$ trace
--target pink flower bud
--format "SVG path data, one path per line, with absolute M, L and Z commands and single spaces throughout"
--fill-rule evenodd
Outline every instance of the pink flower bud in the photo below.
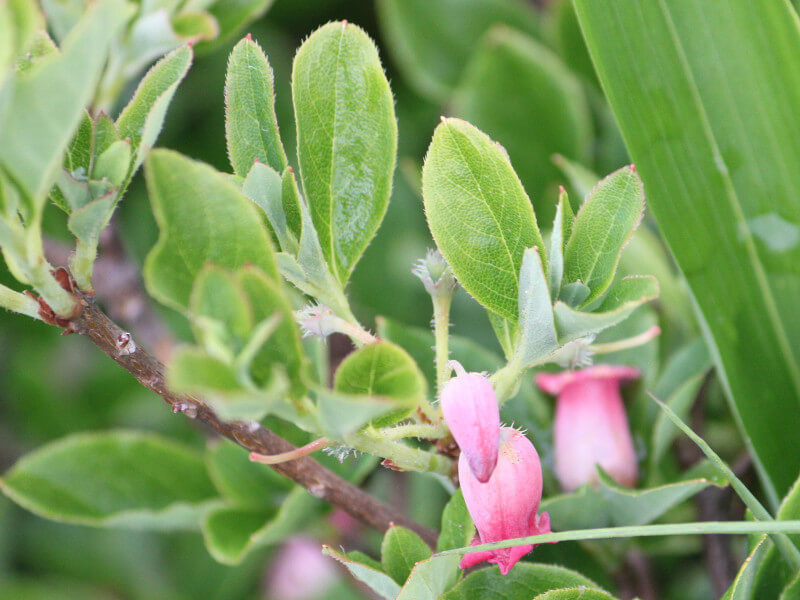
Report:
M 567 371 L 557 374 L 540 373 L 537 377 L 537 384 L 545 392 L 558 396 L 556 410 L 554 430 L 555 460 L 556 475 L 563 489 L 571 491 L 587 483 L 598 485 L 597 464 L 621 485 L 633 487 L 637 480 L 638 468 L 629 425 L 619 389 L 621 383 L 639 377 L 639 371 L 631 367 L 603 365 L 576 371 Z
M 462 367 L 455 363 L 458 376 L 450 380 L 444 387 L 441 394 L 441 406 L 445 420 L 452 434 L 475 477 L 481 482 L 488 482 L 497 461 L 500 423 L 498 402 L 493 387 L 486 377 L 478 373 L 465 373 Z
M 533 445 L 525 435 L 510 427 L 502 427 L 500 431 L 500 440 L 497 464 L 489 480 L 482 484 L 473 474 L 463 453 L 459 460 L 459 477 L 466 505 L 478 531 L 478 535 L 472 544 L 496 542 L 509 539 L 551 532 L 548 513 L 537 514 L 542 494 L 542 473 L 539 457 Z M 520 558 L 532 550 L 534 546 L 529 544 L 496 550 L 472 552 L 465 555 L 459 564 L 462 569 L 468 568 L 485 560 L 499 565 L 502 574 L 507 574 Z

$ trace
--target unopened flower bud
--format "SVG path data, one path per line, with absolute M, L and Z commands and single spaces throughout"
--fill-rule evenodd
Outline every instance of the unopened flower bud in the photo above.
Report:
M 466 373 L 461 365 L 453 361 L 458 374 L 445 385 L 442 391 L 440 401 L 445 421 L 459 447 L 475 478 L 482 482 L 488 481 L 497 462 L 500 426 L 499 407 L 493 387 L 486 377 L 478 373 Z
M 310 304 L 301 310 L 295 311 L 295 318 L 301 328 L 303 337 L 315 336 L 320 337 L 326 337 L 341 330 L 341 319 L 335 315 L 329 307 L 321 304 Z
M 554 374 L 542 373 L 537 376 L 537 384 L 544 391 L 557 397 L 554 431 L 555 467 L 557 477 L 564 491 L 571 491 L 587 483 L 594 485 L 598 484 L 597 464 L 619 484 L 631 487 L 635 485 L 638 474 L 638 466 L 628 421 L 619 389 L 622 382 L 637 378 L 640 372 L 633 367 L 599 365 L 591 368 Z
M 427 292 L 433 297 L 444 296 L 451 297 L 457 286 L 457 282 L 449 265 L 441 253 L 437 250 L 429 249 L 425 257 L 419 260 L 412 269 L 412 273 L 421 280 Z
M 472 544 L 493 542 L 551 532 L 548 513 L 537 514 L 542 494 L 542 473 L 539 457 L 533 445 L 524 434 L 510 427 L 503 427 L 500 431 L 500 444 L 497 464 L 491 477 L 485 484 L 475 479 L 463 453 L 459 461 L 459 474 L 461 487 L 466 505 L 478 531 L 478 535 Z M 467 553 L 460 562 L 461 569 L 468 568 L 485 560 L 499 565 L 502 574 L 507 574 L 520 558 L 532 550 L 535 545 L 530 544 L 495 550 Z

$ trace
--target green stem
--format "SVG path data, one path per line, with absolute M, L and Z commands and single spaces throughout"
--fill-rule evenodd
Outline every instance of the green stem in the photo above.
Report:
M 397 440 L 410 437 L 415 437 L 425 439 L 438 439 L 446 437 L 448 433 L 447 429 L 441 425 L 417 424 L 404 424 L 386 428 L 380 430 L 380 435 L 383 439 L 390 440 Z
M 672 422 L 696 444 L 710 461 L 723 473 L 731 486 L 744 503 L 751 511 L 754 517 L 761 522 L 774 522 L 772 515 L 746 486 L 733 472 L 723 460 L 714 452 L 712 448 L 672 411 L 667 405 L 650 393 L 650 397 L 658 404 Z M 777 534 L 770 536 L 783 557 L 795 571 L 800 570 L 800 551 L 786 535 Z
M 436 379 L 437 387 L 437 394 L 440 393 L 449 378 L 450 370 L 448 366 L 449 356 L 449 348 L 450 310 L 452 298 L 452 294 L 432 294 L 435 346 Z
M 731 522 L 703 522 L 617 527 L 575 530 L 537 535 L 454 549 L 438 553 L 439 556 L 453 554 L 463 555 L 470 552 L 499 549 L 522 545 L 571 541 L 679 535 L 697 535 L 720 534 L 728 535 L 745 534 L 793 534 L 800 533 L 800 519 L 790 521 L 748 522 L 735 521 Z
M 392 462 L 394 467 L 406 471 L 428 472 L 448 476 L 453 468 L 453 462 L 448 458 L 439 454 L 411 447 L 400 442 L 379 438 L 380 432 L 367 430 L 354 433 L 345 438 L 346 443 L 363 452 L 383 457 Z
M 39 304 L 33 299 L 25 295 L 15 291 L 5 286 L 0 284 L 0 307 L 22 314 L 26 315 L 35 319 L 39 319 L 38 310 L 39 312 Z
M 504 367 L 491 376 L 490 380 L 494 386 L 498 402 L 501 406 L 518 392 L 522 376 L 524 373 L 525 369 L 520 367 L 512 358 L 512 360 Z
M 87 244 L 79 239 L 76 241 L 76 250 L 69 260 L 71 272 L 80 289 L 86 291 L 92 291 L 92 278 L 93 268 L 97 255 L 97 245 Z

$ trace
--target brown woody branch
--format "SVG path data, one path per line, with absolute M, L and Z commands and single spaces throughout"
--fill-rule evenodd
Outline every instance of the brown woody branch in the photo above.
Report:
M 296 447 L 258 423 L 224 422 L 205 404 L 197 398 L 173 394 L 165 385 L 164 366 L 158 359 L 136 343 L 129 333 L 124 331 L 101 310 L 91 296 L 77 292 L 83 305 L 83 313 L 70 321 L 66 331 L 84 335 L 113 360 L 129 372 L 145 387 L 162 397 L 172 408 L 173 412 L 181 412 L 187 416 L 205 423 L 220 434 L 232 440 L 249 451 L 268 455 L 293 451 Z M 392 507 L 376 499 L 343 479 L 310 457 L 305 457 L 270 467 L 306 488 L 312 495 L 340 508 L 359 520 L 383 532 L 393 524 L 401 525 L 416 532 L 428 545 L 435 546 L 437 536 L 436 532 L 413 521 Z

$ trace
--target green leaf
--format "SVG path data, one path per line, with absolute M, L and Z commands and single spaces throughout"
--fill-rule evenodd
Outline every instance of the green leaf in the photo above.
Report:
M 0 600 L 113 600 L 114 597 L 111 593 L 98 588 L 77 584 L 73 581 L 46 581 L 9 578 L 5 578 L 0 584 Z
M 261 509 L 277 504 L 286 492 L 293 488 L 292 481 L 272 470 L 250 461 L 248 451 L 234 443 L 227 440 L 219 440 L 206 450 L 206 463 L 211 480 L 228 505 L 242 508 Z
M 208 8 L 208 12 L 215 18 L 219 27 L 219 34 L 214 45 L 220 44 L 234 36 L 248 23 L 256 19 L 265 13 L 275 0 L 225 0 L 215 2 Z
M 113 213 L 118 195 L 114 192 L 109 193 L 85 205 L 71 214 L 68 221 L 69 230 L 80 240 L 90 247 L 96 247 L 101 232 L 107 225 Z
M 256 161 L 251 168 L 244 181 L 242 189 L 244 193 L 264 211 L 282 251 L 293 255 L 298 252 L 298 242 L 293 231 L 290 231 L 287 221 L 287 211 L 284 205 L 284 200 L 292 201 L 291 195 L 284 199 L 284 187 L 281 175 L 269 166 Z M 297 207 L 290 204 L 290 210 Z
M 204 349 L 186 346 L 178 348 L 174 353 L 167 368 L 166 377 L 169 389 L 178 394 L 202 394 L 205 400 L 223 420 L 258 420 L 269 412 L 269 403 L 263 396 L 255 391 L 248 390 L 240 383 L 232 366 L 224 361 L 208 354 Z M 286 390 L 279 388 L 273 396 Z
M 201 457 L 191 449 L 153 435 L 123 431 L 112 431 L 93 434 L 76 434 L 44 446 L 22 458 L 4 475 L 0 485 L 4 493 L 15 502 L 41 517 L 63 522 L 99 526 L 116 526 L 157 529 L 170 529 L 196 526 L 200 509 L 217 495 L 208 477 Z
M 790 487 L 800 469 L 800 446 L 783 444 L 800 430 L 800 326 L 797 310 L 800 282 L 796 267 L 800 259 L 798 239 L 800 172 L 787 166 L 800 162 L 797 133 L 800 127 L 800 41 L 795 12 L 788 2 L 757 1 L 717 4 L 696 0 L 629 4 L 603 0 L 575 0 L 578 17 L 599 76 L 632 157 L 646 185 L 651 208 L 695 299 L 714 361 L 773 503 Z
M 176 35 L 182 39 L 189 40 L 193 42 L 201 40 L 213 40 L 219 35 L 219 26 L 215 18 L 207 12 L 203 11 L 185 11 L 171 18 L 172 27 Z
M 436 552 L 467 546 L 471 543 L 475 533 L 474 525 L 465 503 L 462 492 L 458 488 L 449 501 L 442 512 L 441 525 L 441 532 L 438 539 L 436 548 Z
M 7 106 L 0 113 L 0 165 L 21 189 L 33 205 L 38 207 L 53 183 L 66 149 L 84 115 L 104 66 L 109 45 L 130 14 L 130 6 L 122 0 L 104 0 L 94 4 L 64 42 L 59 56 L 49 60 L 38 68 L 22 74 L 9 83 Z
M 722 600 L 755 600 L 760 597 L 755 594 L 756 580 L 757 573 L 764 563 L 767 553 L 771 546 L 768 536 L 763 536 L 755 547 L 746 558 L 735 578 L 731 586 L 722 598 Z
M 525 251 L 520 272 L 519 289 L 519 323 L 520 341 L 514 358 L 525 368 L 542 363 L 545 359 L 559 348 L 554 320 L 553 307 L 550 296 L 549 287 L 537 248 L 530 248 Z
M 405 528 L 398 526 L 393 526 L 385 533 L 381 547 L 382 566 L 384 572 L 395 580 L 398 584 L 403 585 L 417 563 L 430 558 L 432 554 L 431 550 L 423 540 L 415 533 Z
M 559 342 L 563 344 L 590 334 L 599 332 L 619 323 L 630 315 L 636 308 L 658 296 L 658 282 L 650 276 L 633 276 L 624 278 L 616 285 L 612 289 L 595 312 L 583 312 L 570 308 L 566 303 L 559 301 L 554 306 L 555 319 Z
M 52 55 L 58 53 L 58 49 L 55 44 L 46 31 L 42 29 L 36 32 L 27 49 L 23 54 L 18 55 L 15 67 L 17 73 L 22 73 L 31 68 L 42 60 Z
M 127 140 L 118 140 L 110 144 L 108 148 L 103 151 L 98 156 L 92 170 L 92 179 L 102 180 L 106 178 L 114 187 L 118 188 L 122 185 L 130 167 L 131 159 L 131 143 Z
M 179 310 L 186 310 L 194 279 L 208 261 L 233 270 L 248 263 L 262 268 L 268 275 L 278 278 L 272 245 L 267 231 L 255 207 L 228 178 L 209 166 L 168 150 L 157 150 L 150 153 L 145 166 L 149 195 L 160 231 L 159 240 L 147 257 L 144 268 L 144 275 L 149 293 L 163 303 Z
M 323 553 L 338 561 L 346 567 L 355 578 L 369 586 L 377 595 L 386 600 L 396 600 L 401 590 L 395 581 L 389 576 L 373 567 L 352 559 L 347 555 L 338 552 L 327 546 L 323 546 Z
M 30 46 L 34 43 L 38 32 L 46 27 L 44 18 L 37 3 L 24 0 L 8 0 L 3 8 L 8 12 L 10 30 L 9 41 L 13 40 L 12 55 L 17 55 L 30 50 Z
M 296 533 L 308 520 L 310 515 L 318 509 L 320 502 L 301 487 L 295 487 L 277 511 L 267 511 L 225 506 L 220 506 L 210 509 L 205 516 L 202 525 L 203 537 L 209 551 L 216 560 L 227 565 L 235 565 L 241 563 L 246 556 L 255 550 L 278 542 Z
M 562 187 L 560 191 L 550 239 L 548 258 L 548 267 L 551 298 L 559 298 L 561 289 L 564 267 L 564 251 L 567 240 L 569 239 L 574 218 L 568 196 Z
M 454 114 L 472 123 L 502 144 L 508 151 L 512 163 L 534 205 L 537 218 L 548 222 L 553 218 L 552 187 L 560 178 L 559 169 L 551 162 L 551 156 L 556 153 L 581 161 L 588 159 L 592 132 L 591 118 L 581 83 L 551 51 L 531 38 L 504 25 L 495 25 L 486 34 L 466 68 L 452 99 L 452 109 Z
M 554 530 L 567 530 L 613 526 L 644 525 L 652 522 L 670 509 L 712 485 L 721 486 L 726 485 L 706 462 L 701 468 L 709 474 L 705 476 L 691 476 L 685 480 L 646 489 L 631 489 L 620 486 L 598 467 L 599 475 L 599 485 L 596 489 L 589 486 L 585 486 L 571 493 L 548 498 L 542 502 L 541 510 L 546 510 L 550 515 L 552 525 Z
M 334 379 L 334 389 L 343 394 L 370 396 L 378 396 L 392 401 L 398 410 L 382 418 L 376 426 L 388 425 L 407 416 L 419 403 L 426 393 L 426 381 L 415 362 L 404 349 L 388 341 L 381 341 L 363 347 L 348 355 L 337 369 Z
M 375 45 L 359 27 L 342 22 L 333 22 L 314 32 L 298 51 L 293 65 L 292 84 L 297 130 L 298 155 L 303 187 L 326 260 L 343 285 L 380 225 L 388 205 L 396 156 L 397 131 L 392 94 L 382 68 Z
M 396 600 L 439 600 L 443 594 L 453 586 L 457 580 L 459 558 L 453 554 L 449 556 L 436 556 L 416 564 Z
M 316 390 L 317 405 L 322 432 L 327 436 L 336 439 L 341 439 L 361 428 L 368 423 L 375 422 L 380 417 L 386 417 L 384 420 L 390 423 L 407 414 L 408 410 L 398 411 L 396 399 L 379 396 L 346 394 L 322 387 Z
M 232 359 L 244 346 L 253 331 L 254 323 L 253 309 L 248 298 L 233 274 L 212 264 L 206 264 L 198 274 L 192 288 L 189 305 L 189 316 L 195 338 L 203 345 L 208 353 L 220 359 Z
M 623 167 L 600 181 L 585 200 L 575 218 L 570 237 L 564 253 L 564 281 L 568 283 L 579 281 L 590 287 L 591 293 L 583 302 L 583 307 L 602 297 L 613 281 L 622 251 L 640 222 L 644 211 L 644 192 L 642 182 L 632 167 Z
M 682 419 L 686 418 L 707 373 L 711 366 L 707 349 L 702 339 L 697 339 L 675 352 L 665 366 L 653 390 L 654 395 L 662 399 Z M 653 468 L 659 463 L 677 436 L 677 431 L 669 419 L 663 412 L 659 412 L 653 425 L 650 449 L 650 463 Z
M 423 196 L 429 226 L 438 247 L 449 263 L 461 285 L 485 307 L 513 323 L 517 323 L 518 276 L 525 248 L 538 247 L 544 258 L 544 246 L 530 202 L 504 151 L 483 133 L 468 123 L 457 119 L 444 119 L 434 132 L 423 170 Z
M 577 588 L 554 590 L 536 596 L 534 600 L 617 600 L 612 596 L 604 591 L 598 590 L 586 589 L 582 587 Z
M 496 567 L 479 570 L 470 574 L 448 593 L 443 596 L 442 600 L 473 600 L 480 597 L 493 598 L 501 598 L 505 600 L 529 600 L 539 594 L 553 589 L 576 586 L 584 586 L 588 588 L 597 588 L 596 584 L 579 573 L 559 566 L 523 562 L 516 565 L 508 575 L 502 576 Z
M 234 48 L 229 58 L 225 84 L 225 125 L 228 155 L 235 173 L 243 177 L 248 174 L 256 161 L 264 163 L 280 174 L 289 164 L 280 137 L 274 103 L 273 71 L 264 53 L 258 44 L 248 37 L 240 41 Z
M 459 80 L 464 69 L 483 35 L 493 24 L 502 23 L 526 33 L 537 34 L 538 22 L 534 11 L 521 0 L 380 0 L 377 4 L 379 21 L 383 33 L 386 38 L 386 45 L 406 79 L 420 93 L 439 103 L 446 101 Z
M 156 63 L 142 80 L 132 98 L 115 122 L 121 139 L 129 138 L 134 152 L 134 160 L 130 168 L 129 177 L 138 169 L 147 153 L 153 146 L 162 128 L 166 112 L 178 86 L 190 68 L 193 57 L 191 46 L 186 45 L 171 52 Z
M 280 320 L 274 331 L 252 358 L 248 372 L 258 386 L 264 386 L 270 383 L 276 364 L 285 369 L 290 381 L 290 397 L 297 401 L 305 394 L 309 362 L 301 345 L 299 329 L 295 323 L 291 305 L 285 295 L 280 282 L 270 278 L 266 273 L 251 266 L 246 266 L 237 273 L 238 280 L 251 304 L 255 323 L 265 322 L 276 314 Z

